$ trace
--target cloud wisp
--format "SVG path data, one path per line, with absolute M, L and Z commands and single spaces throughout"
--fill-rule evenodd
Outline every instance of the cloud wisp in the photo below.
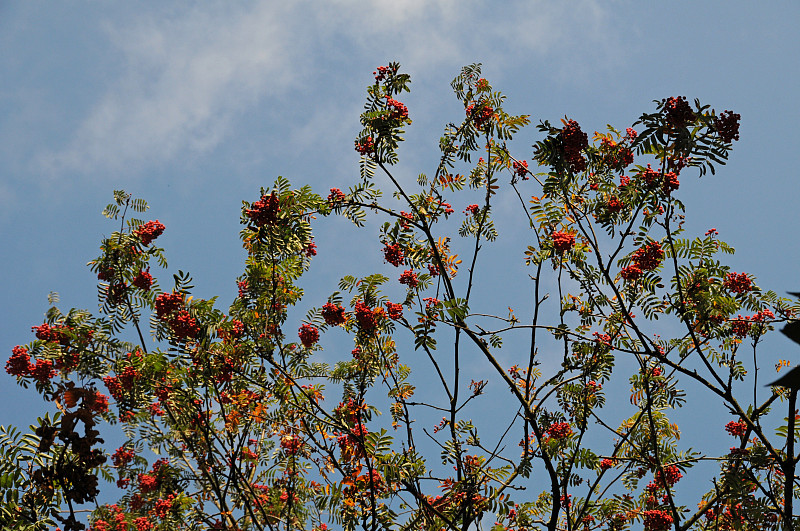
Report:
M 107 91 L 99 95 L 67 143 L 38 156 L 38 168 L 55 177 L 66 172 L 93 174 L 112 172 L 133 173 L 182 158 L 207 153 L 237 132 L 237 119 L 263 101 L 277 101 L 325 69 L 326 52 L 335 45 L 344 48 L 339 52 L 363 60 L 390 53 L 418 72 L 483 60 L 506 65 L 532 55 L 573 54 L 576 45 L 560 45 L 568 28 L 583 27 L 582 41 L 600 42 L 605 16 L 593 0 L 583 0 L 581 9 L 555 6 L 547 2 L 512 2 L 501 10 L 489 10 L 480 2 L 468 0 L 412 0 L 403 4 L 382 0 L 365 4 L 354 0 L 337 0 L 324 4 L 308 1 L 281 5 L 270 1 L 254 3 L 199 4 L 167 14 L 153 12 L 138 15 L 129 21 L 113 21 L 106 26 L 110 52 L 120 55 L 123 74 L 107 82 Z M 300 134 L 300 128 L 318 133 L 312 124 L 303 124 L 289 136 Z M 334 75 L 353 75 L 346 68 Z M 331 127 L 329 119 L 320 127 Z

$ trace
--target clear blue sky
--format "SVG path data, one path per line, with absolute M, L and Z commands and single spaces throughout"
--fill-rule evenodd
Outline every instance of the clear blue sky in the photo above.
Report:
M 95 280 L 84 264 L 98 254 L 99 239 L 116 228 L 99 215 L 118 187 L 150 200 L 151 213 L 168 227 L 158 243 L 166 248 L 171 268 L 192 271 L 199 298 L 220 295 L 224 304 L 236 296 L 234 277 L 241 271 L 243 254 L 237 237 L 240 200 L 251 200 L 279 174 L 324 193 L 331 187 L 346 188 L 358 179 L 358 154 L 352 149 L 366 88 L 375 67 L 396 59 L 412 77 L 412 95 L 403 97 L 412 119 L 398 172 L 404 180 L 435 169 L 442 125 L 464 116 L 448 85 L 463 65 L 480 61 L 492 86 L 508 95 L 507 110 L 557 122 L 565 114 L 579 121 L 586 131 L 602 130 L 607 123 L 623 128 L 654 107 L 651 100 L 680 95 L 742 114 L 741 136 L 728 166 L 701 180 L 684 175 L 678 196 L 687 204 L 689 229 L 697 235 L 714 226 L 737 251 L 732 267 L 756 275 L 760 286 L 780 292 L 800 289 L 797 190 L 798 146 L 800 139 L 799 3 L 790 1 L 755 2 L 527 1 L 485 2 L 464 0 L 354 1 L 153 2 L 141 3 L 29 1 L 0 1 L 0 236 L 3 248 L 1 295 L 0 362 L 6 360 L 14 345 L 31 341 L 30 326 L 42 323 L 48 291 L 59 291 L 63 307 L 96 308 Z M 374 231 L 354 241 L 345 224 L 336 222 L 319 231 L 320 254 L 337 267 L 315 271 L 307 290 L 328 293 L 349 259 L 332 257 L 338 247 L 361 253 L 356 274 L 384 267 L 379 253 L 365 253 L 359 242 L 374 245 Z M 0 373 L 1 423 L 28 423 L 38 401 L 16 389 L 12 378 Z M 518 154 L 531 158 L 530 145 L 539 138 L 532 126 L 518 137 Z M 780 357 L 795 359 L 791 344 L 780 338 L 770 343 Z M 510 249 L 525 244 L 506 240 Z

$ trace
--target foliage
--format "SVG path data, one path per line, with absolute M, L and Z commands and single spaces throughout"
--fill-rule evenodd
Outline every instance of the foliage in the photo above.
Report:
M 756 286 L 752 276 L 731 271 L 722 258 L 733 251 L 713 229 L 701 236 L 685 235 L 678 177 L 697 167 L 701 175 L 725 163 L 738 132 L 738 115 L 668 97 L 624 133 L 611 127 L 590 137 L 568 117 L 558 127 L 542 120 L 533 154 L 537 174 L 508 145 L 530 119 L 504 112 L 504 97 L 480 76 L 480 65 L 467 66 L 451 84 L 464 109 L 463 120 L 447 125 L 440 141 L 442 155 L 432 176 L 420 175 L 416 186 L 404 186 L 391 170 L 410 117 L 400 97 L 411 81 L 394 63 L 375 71 L 354 148 L 361 154 L 361 179 L 346 192 L 333 187 L 326 198 L 281 178 L 242 207 L 240 236 L 247 255 L 234 303 L 223 311 L 214 300 L 195 299 L 190 275 L 180 271 L 161 283 L 150 267 L 167 268 L 164 251 L 152 244 L 165 229 L 162 223 L 129 218 L 129 211 L 146 212 L 146 203 L 119 190 L 103 213 L 120 227 L 101 243 L 101 255 L 88 264 L 98 277 L 99 314 L 51 307 L 30 344 L 15 348 L 5 368 L 23 387 L 32 385 L 57 412 L 39 419 L 29 435 L 11 427 L 0 429 L 0 522 L 8 529 L 86 528 L 77 517 L 80 506 L 123 491 L 118 503 L 96 506 L 88 520 L 92 530 L 207 529 L 515 529 L 792 529 L 796 518 L 795 391 L 777 387 L 758 403 L 756 369 L 763 366 L 756 347 L 775 322 L 791 320 L 800 305 Z M 397 271 L 396 279 L 377 273 L 360 278 L 346 275 L 329 295 L 311 294 L 314 307 L 299 324 L 290 312 L 305 296 L 300 282 L 317 252 L 311 225 L 338 214 L 363 227 L 368 214 L 382 219 L 376 248 Z M 484 281 L 477 260 L 501 234 L 495 216 L 509 192 L 520 201 L 518 224 L 530 230 L 518 260 L 529 269 L 527 322 L 514 313 L 493 316 L 475 294 Z M 708 429 L 735 440 L 731 450 L 687 447 L 673 418 L 680 408 L 705 401 L 731 412 L 732 418 Z M 352 353 L 330 365 L 319 352 L 333 328 L 353 337 Z M 480 415 L 480 402 L 499 396 L 511 422 L 502 425 L 502 415 Z M 119 423 L 127 441 L 117 449 L 107 447 L 100 433 Z M 466 367 L 478 364 L 486 379 L 466 381 Z M 630 408 L 618 407 L 623 387 L 630 388 Z M 791 406 L 786 419 L 778 402 L 786 396 Z M 393 189 L 384 199 L 379 180 Z M 555 310 L 545 301 L 556 292 Z

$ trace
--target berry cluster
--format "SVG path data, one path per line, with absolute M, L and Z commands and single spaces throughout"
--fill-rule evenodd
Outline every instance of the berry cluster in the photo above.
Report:
M 406 270 L 400 275 L 399 282 L 402 284 L 407 285 L 412 289 L 418 287 L 418 279 L 416 274 L 411 270 Z
M 402 249 L 399 243 L 395 243 L 390 245 L 386 243 L 383 250 L 384 254 L 385 260 L 397 268 L 404 260 L 404 254 Z
M 644 182 L 647 187 L 652 189 L 660 187 L 663 193 L 668 195 L 673 191 L 678 189 L 680 184 L 677 178 L 677 173 L 673 172 L 668 172 L 664 174 L 659 170 L 653 170 L 649 163 L 645 170 L 638 174 L 638 177 Z
M 736 437 L 740 437 L 746 433 L 747 427 L 746 423 L 742 421 L 731 421 L 726 424 L 725 429 L 729 434 Z
M 739 114 L 726 110 L 716 118 L 714 126 L 719 136 L 724 142 L 729 143 L 734 140 L 739 141 L 739 121 L 741 117 Z
M 126 449 L 124 446 L 117 449 L 112 456 L 112 461 L 115 467 L 123 467 L 132 461 L 135 456 L 135 453 L 133 449 Z
M 303 442 L 301 438 L 295 435 L 291 434 L 287 434 L 281 438 L 280 445 L 283 450 L 289 455 L 294 455 L 298 453 L 302 448 Z
M 134 367 L 128 366 L 118 375 L 118 379 L 121 386 L 125 390 L 129 391 L 133 388 L 135 381 L 139 378 L 140 374 Z
M 406 106 L 402 103 L 392 98 L 388 95 L 385 95 L 387 108 L 390 112 L 390 119 L 400 120 L 404 120 L 408 118 L 408 110 Z
M 586 162 L 580 152 L 588 146 L 588 135 L 582 131 L 579 124 L 574 120 L 569 120 L 564 127 L 559 135 L 564 153 L 565 160 L 569 166 L 570 171 L 574 173 L 578 173 L 586 170 Z
M 195 338 L 200 332 L 200 327 L 195 318 L 183 307 L 184 302 L 182 293 L 171 292 L 173 293 L 163 293 L 156 298 L 156 312 L 159 319 L 167 323 L 175 336 L 179 339 L 184 339 Z
M 654 482 L 648 485 L 648 490 L 658 490 L 666 488 L 668 486 L 672 486 L 676 483 L 683 477 L 678 466 L 674 465 L 663 467 L 663 474 L 661 470 L 657 470 L 655 475 Z
M 19 377 L 30 376 L 42 383 L 45 383 L 55 376 L 56 372 L 52 361 L 40 359 L 33 364 L 28 351 L 25 347 L 19 346 L 15 346 L 12 350 L 12 355 L 7 362 L 5 368 L 8 374 Z
M 279 198 L 274 191 L 269 195 L 263 195 L 260 200 L 252 204 L 252 208 L 246 210 L 246 214 L 258 228 L 267 224 L 274 224 L 277 220 L 277 216 L 280 211 Z
M 648 243 L 636 251 L 632 257 L 633 263 L 620 271 L 620 275 L 623 279 L 632 281 L 637 279 L 642 275 L 643 271 L 651 271 L 657 269 L 660 265 L 664 257 L 664 253 L 659 243 L 654 241 Z
M 644 512 L 644 527 L 645 531 L 665 531 L 670 528 L 673 522 L 673 517 L 663 510 L 654 509 L 656 510 L 649 510 Z
M 376 83 L 381 82 L 393 76 L 397 73 L 398 68 L 395 66 L 389 65 L 391 66 L 379 66 L 373 73 Z
M 528 163 L 525 159 L 520 161 L 514 161 L 512 168 L 515 176 L 521 177 L 524 180 L 528 180 Z
M 141 225 L 133 232 L 141 241 L 144 246 L 148 245 L 165 231 L 165 226 L 157 220 L 153 221 L 151 220 Z
M 403 308 L 402 304 L 394 303 L 390 302 L 386 302 L 385 305 L 387 310 L 387 314 L 390 319 L 394 320 L 398 320 L 402 318 L 402 314 Z
M 159 319 L 164 320 L 170 314 L 183 307 L 183 294 L 176 292 L 170 293 L 161 293 L 156 299 L 155 304 L 157 316 Z
M 685 97 L 671 97 L 664 100 L 664 108 L 666 115 L 666 120 L 669 125 L 675 128 L 679 128 L 685 126 L 686 123 L 694 120 L 695 115 Z
M 464 211 L 465 214 L 472 214 L 473 216 L 477 216 L 479 212 L 479 207 L 476 203 L 471 205 L 467 206 L 465 210 Z
M 369 332 L 376 328 L 378 319 L 383 313 L 383 308 L 371 308 L 361 301 L 358 301 L 355 306 L 355 317 L 359 327 L 363 331 Z
M 572 430 L 570 425 L 565 422 L 557 422 L 552 424 L 551 424 L 547 431 L 549 436 L 554 439 L 562 439 L 568 437 L 572 434 Z
M 554 231 L 551 236 L 552 243 L 555 250 L 560 254 L 569 251 L 575 245 L 575 234 L 561 231 Z
M 153 283 L 153 277 L 149 272 L 149 268 L 145 271 L 141 271 L 132 279 L 131 284 L 143 291 L 149 291 Z
M 115 400 L 120 401 L 124 394 L 124 389 L 121 383 L 117 377 L 113 376 L 107 376 L 102 378 L 105 384 L 111 395 Z
M 743 294 L 753 290 L 750 278 L 744 273 L 737 273 L 733 272 L 727 274 L 723 284 L 724 287 L 729 291 L 736 294 Z
M 485 102 L 481 103 L 471 104 L 466 108 L 466 114 L 468 118 L 472 118 L 475 129 L 482 132 L 486 132 L 494 116 L 494 109 Z
M 320 336 L 319 331 L 316 327 L 308 324 L 303 324 L 298 331 L 298 335 L 304 347 L 308 348 L 312 347 L 315 343 L 319 341 Z
M 358 153 L 362 155 L 366 155 L 371 154 L 375 152 L 375 144 L 371 136 L 367 136 L 362 139 L 355 141 L 355 149 Z
M 330 303 L 325 303 L 322 308 L 321 314 L 326 324 L 332 326 L 337 326 L 345 323 L 346 321 L 345 309 L 343 307 Z
M 624 208 L 625 204 L 615 196 L 611 196 L 608 200 L 605 205 L 606 210 L 611 214 L 615 214 L 619 212 Z
M 344 201 L 346 199 L 346 195 L 338 188 L 331 188 L 329 195 L 327 198 L 328 202 L 332 204 Z M 371 137 L 366 137 L 369 138 Z
M 69 332 L 73 331 L 71 327 L 63 325 L 54 325 L 52 326 L 47 323 L 43 323 L 42 325 L 32 327 L 32 331 L 34 331 L 36 338 L 48 342 L 57 342 L 64 346 L 68 345 L 70 341 Z
M 739 315 L 732 325 L 731 332 L 736 336 L 742 338 L 751 333 L 752 326 L 753 324 L 762 323 L 768 319 L 774 319 L 774 315 L 770 310 L 766 309 L 756 313 L 752 316 L 743 317 Z

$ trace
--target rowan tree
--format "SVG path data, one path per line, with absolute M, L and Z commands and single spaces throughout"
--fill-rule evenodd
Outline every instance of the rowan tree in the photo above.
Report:
M 148 204 L 119 190 L 103 213 L 119 225 L 88 264 L 98 279 L 99 311 L 49 309 L 30 343 L 14 348 L 5 371 L 41 395 L 48 410 L 30 433 L 1 429 L 2 526 L 12 529 L 85 529 L 77 513 L 88 505 L 91 530 L 254 529 L 552 529 L 793 529 L 796 522 L 796 390 L 784 386 L 762 391 L 756 372 L 765 368 L 758 345 L 777 322 L 792 320 L 800 305 L 758 287 L 752 274 L 732 271 L 723 259 L 734 252 L 713 229 L 701 235 L 685 234 L 679 181 L 723 166 L 739 133 L 739 115 L 673 96 L 659 101 L 631 127 L 587 134 L 576 120 L 540 121 L 531 159 L 509 147 L 530 117 L 505 113 L 503 96 L 481 77 L 479 64 L 465 67 L 451 85 L 465 113 L 445 128 L 434 173 L 409 184 L 393 172 L 412 112 L 400 101 L 411 80 L 393 63 L 374 72 L 354 149 L 361 155 L 360 180 L 320 194 L 280 178 L 241 207 L 241 240 L 248 254 L 230 307 L 192 296 L 191 276 L 180 271 L 170 277 L 158 237 L 168 228 L 156 220 L 137 219 Z M 382 256 L 391 275 L 346 276 L 327 293 L 304 293 L 302 281 L 318 251 L 311 229 L 332 216 L 344 216 L 364 231 L 370 218 L 382 220 L 377 236 L 362 252 Z M 475 293 L 487 284 L 481 265 L 492 258 L 524 263 L 527 283 L 507 286 L 526 293 L 527 306 L 499 315 Z M 729 419 L 708 418 L 707 439 L 729 440 L 728 449 L 688 447 L 674 418 L 681 408 L 703 403 L 730 412 Z M 493 256 L 498 211 L 528 232 L 515 256 Z M 352 350 L 331 363 L 320 351 L 336 330 L 352 339 Z M 127 441 L 119 448 L 106 445 L 103 432 L 120 425 Z M 497 199 L 509 194 L 520 202 L 516 213 Z M 292 310 L 302 302 L 312 307 L 302 320 Z M 492 392 L 495 415 L 479 409 Z M 480 367 L 481 380 L 470 378 L 466 367 Z

